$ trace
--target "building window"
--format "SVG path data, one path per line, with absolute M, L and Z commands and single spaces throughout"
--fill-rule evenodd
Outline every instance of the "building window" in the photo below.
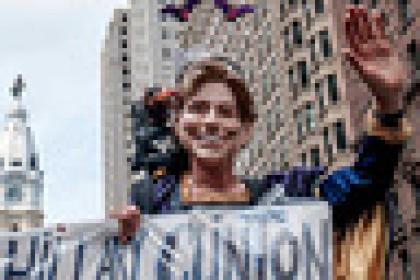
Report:
M 315 129 L 315 111 L 313 106 L 311 106 L 313 105 L 309 103 L 307 104 L 306 105 L 306 130 L 309 132 L 313 132 Z
M 311 22 L 312 20 L 311 15 L 311 11 L 312 10 L 308 9 L 306 11 L 306 29 L 308 32 L 311 28 Z
M 319 166 L 320 164 L 320 155 L 319 150 L 318 148 L 314 148 L 312 149 L 311 150 L 311 165 L 314 166 Z
M 17 254 L 18 252 L 18 241 L 16 240 L 9 240 L 8 243 L 8 253 L 10 257 L 11 257 Z
M 328 127 L 324 127 L 323 129 L 323 133 L 324 149 L 326 150 L 328 149 L 329 141 L 329 131 Z
M 11 166 L 17 167 L 21 167 L 22 165 L 22 161 L 19 159 L 13 159 L 11 163 Z
M 311 61 L 315 61 L 316 48 L 316 44 L 315 39 L 313 36 L 310 40 L 310 45 L 311 57 Z
M 302 143 L 303 133 L 303 126 L 301 117 L 301 113 L 297 113 L 295 118 L 297 123 L 297 140 L 298 144 L 300 144 Z
M 5 201 L 10 202 L 18 202 L 22 200 L 22 190 L 20 186 L 16 185 L 11 185 L 7 190 L 5 196 Z
M 289 27 L 286 26 L 284 30 L 284 47 L 286 60 L 288 58 L 289 54 L 290 47 L 289 40 Z
M 333 162 L 333 146 L 330 144 L 329 143 L 327 149 L 328 165 L 331 165 Z
M 30 164 L 31 170 L 35 170 L 37 167 L 37 163 L 35 155 L 31 155 L 30 162 Z
M 334 124 L 335 128 L 337 145 L 337 149 L 341 151 L 344 151 L 346 148 L 346 135 L 344 123 L 341 121 L 338 122 Z
M 3 168 L 4 166 L 4 158 L 2 157 L 0 157 L 0 168 Z
M 127 35 L 127 26 L 121 26 L 120 29 L 120 34 L 123 35 Z
M 330 100 L 332 104 L 336 104 L 338 100 L 338 96 L 337 81 L 337 77 L 335 74 L 332 74 L 328 75 L 328 84 L 329 100 Z
M 131 87 L 131 83 L 124 82 L 123 84 L 122 82 L 122 87 L 124 91 L 126 91 L 130 89 Z
M 324 96 L 323 92 L 321 88 L 321 84 L 318 82 L 316 83 L 315 84 L 315 94 L 318 100 L 319 110 L 319 114 L 321 119 L 323 117 L 324 109 Z
M 280 2 L 280 10 L 279 8 L 280 14 L 280 19 L 284 19 L 285 13 L 285 8 L 284 1 L 282 0 Z
M 162 56 L 164 59 L 168 59 L 171 58 L 171 49 L 169 48 L 162 48 Z
M 407 52 L 409 55 L 409 60 L 410 58 L 415 64 L 416 69 L 420 69 L 420 65 L 419 52 L 418 45 L 415 39 L 412 39 L 407 46 Z
M 407 28 L 411 25 L 414 20 L 414 18 L 412 14 L 410 5 L 408 0 L 399 0 L 398 3 L 398 8 L 402 23 L 403 23 L 402 32 L 403 30 L 404 34 L 407 32 Z
M 122 56 L 122 60 L 123 62 L 127 62 L 128 61 L 128 57 L 127 54 L 123 54 Z
M 18 223 L 12 223 L 11 230 L 13 232 L 18 232 L 19 231 L 19 227 Z M 17 249 L 16 252 L 17 254 Z
M 121 20 L 122 18 L 122 22 L 127 22 L 127 17 L 128 19 L 127 14 L 128 13 L 122 13 Z
M 309 82 L 307 70 L 307 66 L 306 61 L 299 61 L 298 64 L 298 70 L 300 78 L 301 86 L 302 88 L 306 88 L 308 86 Z
M 127 41 L 128 40 L 124 39 L 122 40 L 121 41 L 121 47 L 123 48 L 127 48 L 128 44 L 127 45 Z
M 315 0 L 315 11 L 317 14 L 324 13 L 324 0 Z
M 170 15 L 169 15 L 165 13 L 161 13 L 159 14 L 161 17 L 161 21 L 164 22 L 168 22 L 170 18 Z
M 304 151 L 301 155 L 301 158 L 302 166 L 306 166 L 306 154 Z
M 289 6 L 290 10 L 291 8 L 295 8 L 297 4 L 297 0 L 289 0 Z
M 127 75 L 131 72 L 129 70 L 125 65 L 122 69 L 122 73 L 123 75 Z
M 292 90 L 293 88 L 294 81 L 293 78 L 293 68 L 289 68 L 288 72 L 289 82 L 289 90 Z
M 302 42 L 302 27 L 300 22 L 294 21 L 292 25 L 293 29 L 293 44 L 299 46 L 301 46 Z
M 324 31 L 320 31 L 319 35 L 320 39 L 320 50 L 322 50 L 323 55 L 326 59 L 327 58 L 332 56 L 332 47 L 327 30 L 322 30 Z
M 263 77 L 262 82 L 262 91 L 264 95 L 269 95 L 271 92 L 271 90 L 269 90 L 268 78 L 267 77 Z M 264 74 L 263 76 L 265 76 Z
M 162 40 L 163 40 L 169 39 L 170 35 L 169 37 L 170 32 L 168 31 L 167 27 L 163 26 L 162 29 Z

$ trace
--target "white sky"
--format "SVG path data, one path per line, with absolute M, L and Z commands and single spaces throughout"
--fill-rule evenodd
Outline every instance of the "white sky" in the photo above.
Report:
M 30 113 L 30 124 L 35 135 L 36 146 L 40 154 L 41 166 L 45 173 L 45 204 L 46 223 L 65 222 L 86 222 L 90 219 L 98 219 L 103 217 L 103 195 L 100 138 L 100 54 L 107 26 L 114 8 L 125 7 L 127 0 L 0 0 L 0 125 L 4 126 L 4 117 L 11 99 L 8 90 L 17 74 L 22 73 L 27 85 L 27 92 L 24 96 L 24 101 Z

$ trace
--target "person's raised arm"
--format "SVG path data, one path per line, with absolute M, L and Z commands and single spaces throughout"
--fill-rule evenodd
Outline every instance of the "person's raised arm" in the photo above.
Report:
M 358 158 L 354 166 L 343 168 L 332 173 L 321 185 L 320 189 L 322 197 L 328 201 L 334 206 L 335 225 L 340 227 L 358 217 L 362 211 L 370 207 L 377 201 L 383 198 L 387 188 L 392 184 L 393 172 L 398 159 L 403 140 L 408 136 L 408 127 L 402 113 L 402 95 L 409 82 L 409 69 L 407 63 L 398 53 L 396 49 L 385 36 L 383 20 L 379 13 L 374 12 L 370 15 L 364 6 L 349 6 L 346 13 L 346 37 L 350 47 L 343 50 L 344 55 L 370 89 L 378 104 L 376 111 L 369 117 L 367 133 L 360 143 Z

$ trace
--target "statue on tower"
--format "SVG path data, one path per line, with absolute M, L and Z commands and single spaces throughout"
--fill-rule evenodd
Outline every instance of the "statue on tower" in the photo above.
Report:
M 14 99 L 17 98 L 21 98 L 22 96 L 23 90 L 24 90 L 26 85 L 23 80 L 21 74 L 18 74 L 17 78 L 14 81 L 13 85 L 11 89 L 12 95 Z

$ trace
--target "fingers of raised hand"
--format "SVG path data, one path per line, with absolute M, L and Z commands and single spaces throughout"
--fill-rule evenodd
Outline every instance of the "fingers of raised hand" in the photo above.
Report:
M 369 17 L 367 9 L 363 6 L 348 5 L 345 18 L 346 37 L 349 42 L 351 48 L 357 52 L 362 51 L 366 51 L 367 46 L 364 46 L 362 50 L 361 46 L 371 43 L 371 39 L 381 35 L 381 33 L 375 33 L 377 28 L 377 24 L 381 24 L 382 20 L 377 18 L 376 25 Z
M 356 39 L 356 25 L 354 22 L 354 16 L 355 10 L 352 5 L 352 7 L 347 8 L 345 19 L 346 37 L 346 38 L 349 42 L 349 43 L 352 48 L 355 47 Z
M 383 18 L 380 12 L 379 12 L 375 10 L 371 13 L 373 24 L 372 32 L 373 34 L 373 38 L 381 40 L 385 39 L 385 28 Z
M 361 7 L 357 10 L 356 16 L 357 15 L 356 19 L 358 32 L 359 40 L 362 44 L 363 43 L 369 42 L 367 41 L 372 38 L 372 25 L 368 17 L 368 13 L 366 9 L 367 8 Z

